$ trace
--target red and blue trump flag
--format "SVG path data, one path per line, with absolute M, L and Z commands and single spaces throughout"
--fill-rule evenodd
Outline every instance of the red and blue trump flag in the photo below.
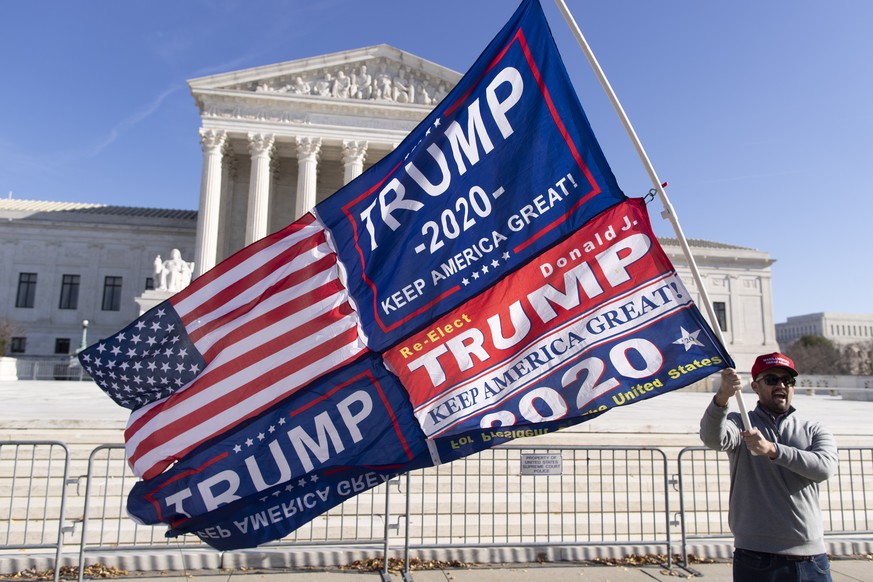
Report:
M 237 253 L 117 334 L 83 350 L 79 359 L 102 389 L 132 412 L 125 438 L 129 463 L 143 479 L 130 493 L 127 510 L 138 522 L 170 525 L 169 535 L 192 533 L 221 550 L 250 547 L 282 537 L 333 506 L 400 473 L 453 460 L 517 437 L 554 431 L 592 418 L 612 408 L 680 388 L 733 363 L 691 300 L 651 231 L 644 204 L 621 193 L 571 86 L 538 1 L 526 0 L 449 95 L 393 152 L 298 221 Z

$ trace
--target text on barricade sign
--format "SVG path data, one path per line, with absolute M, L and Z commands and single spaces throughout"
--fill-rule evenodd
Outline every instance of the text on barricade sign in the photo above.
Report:
M 562 457 L 561 453 L 521 453 L 521 475 L 562 475 Z

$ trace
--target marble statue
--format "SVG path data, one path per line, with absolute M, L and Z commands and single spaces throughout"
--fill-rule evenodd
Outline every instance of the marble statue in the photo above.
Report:
M 171 258 L 162 262 L 160 254 L 156 256 L 154 264 L 154 271 L 159 283 L 157 290 L 162 291 L 178 292 L 185 288 L 190 282 L 192 277 L 194 267 L 194 263 L 184 261 L 178 248 L 171 251 Z

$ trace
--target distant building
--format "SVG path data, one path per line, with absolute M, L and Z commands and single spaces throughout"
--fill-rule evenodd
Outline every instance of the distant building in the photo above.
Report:
M 2 199 L 0 203 L 0 265 L 3 275 L 0 287 L 0 318 L 14 325 L 6 356 L 43 356 L 75 353 L 82 341 L 84 320 L 88 321 L 88 338 L 92 341 L 118 331 L 139 316 L 139 308 L 134 298 L 155 287 L 155 259 L 159 255 L 168 259 L 173 248 L 179 249 L 185 258 L 192 256 L 197 212 L 188 210 L 165 210 L 89 204 Z
M 839 345 L 843 345 L 873 341 L 873 314 L 852 314 L 832 312 L 822 312 L 788 317 L 786 322 L 776 324 L 776 335 L 780 348 L 784 350 L 801 337 L 806 335 L 823 337 Z
M 138 297 L 154 285 L 154 260 L 178 248 L 186 260 L 193 260 L 195 277 L 245 246 L 291 222 L 390 152 L 460 78 L 460 74 L 384 44 L 378 46 L 190 80 L 191 92 L 200 111 L 203 169 L 198 212 L 8 200 L 0 200 L 0 264 L 7 275 L 0 287 L 0 315 L 20 328 L 6 352 L 12 355 L 46 355 L 76 352 L 84 319 L 89 320 L 89 341 L 114 333 L 139 315 Z M 727 345 L 740 370 L 747 371 L 756 355 L 777 349 L 772 306 L 771 259 L 766 252 L 704 240 L 690 240 L 690 244 Z M 699 296 L 677 241 L 662 238 L 662 245 L 695 299 Z
M 748 374 L 757 355 L 774 351 L 778 348 L 774 324 L 772 296 L 772 265 L 775 261 L 765 252 L 745 247 L 698 239 L 689 239 L 688 243 L 715 312 L 715 316 L 724 338 L 727 350 L 734 359 L 738 370 Z M 706 310 L 701 302 L 699 293 L 677 239 L 671 238 L 659 238 L 661 245 L 705 316 Z

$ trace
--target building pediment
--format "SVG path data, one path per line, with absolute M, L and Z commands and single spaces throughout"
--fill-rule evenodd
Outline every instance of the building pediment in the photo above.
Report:
M 461 77 L 461 74 L 385 44 L 366 48 L 341 52 L 189 80 L 189 86 L 203 111 L 204 96 L 211 94 L 235 95 L 237 99 L 248 100 L 252 98 L 302 100 L 311 104 L 324 100 L 336 100 L 348 102 L 432 107 L 442 99 Z

